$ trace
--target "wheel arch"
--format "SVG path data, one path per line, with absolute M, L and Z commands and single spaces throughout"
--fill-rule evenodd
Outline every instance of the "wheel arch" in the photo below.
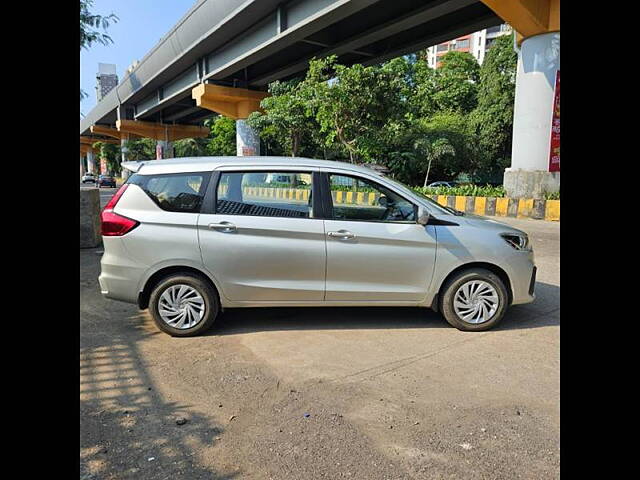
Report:
M 190 274 L 199 277 L 210 285 L 218 297 L 218 301 L 220 302 L 220 291 L 214 280 L 204 271 L 195 267 L 187 265 L 171 265 L 160 268 L 148 277 L 138 295 L 138 307 L 141 309 L 148 309 L 150 296 L 153 289 L 161 280 L 171 275 L 182 273 Z
M 438 311 L 440 298 L 442 297 L 442 289 L 452 277 L 462 271 L 474 268 L 482 268 L 490 271 L 500 278 L 500 279 L 504 284 L 506 288 L 508 296 L 508 305 L 511 305 L 513 298 L 513 292 L 511 282 L 509 276 L 505 270 L 498 265 L 486 262 L 470 262 L 458 266 L 446 275 L 439 285 L 437 294 L 435 296 L 432 302 L 432 309 Z

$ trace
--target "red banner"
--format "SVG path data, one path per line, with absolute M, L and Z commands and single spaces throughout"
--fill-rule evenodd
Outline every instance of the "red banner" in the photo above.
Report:
M 100 160 L 100 174 L 102 174 L 104 175 L 108 173 L 107 160 L 106 158 L 102 157 Z
M 549 171 L 552 172 L 560 171 L 560 73 L 559 69 L 556 73 L 552 122 L 551 129 L 550 153 L 549 164 Z

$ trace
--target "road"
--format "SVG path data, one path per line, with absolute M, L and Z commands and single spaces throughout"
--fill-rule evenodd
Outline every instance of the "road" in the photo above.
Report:
M 540 479 L 559 478 L 559 347 L 560 319 L 559 224 L 543 221 L 507 219 L 503 220 L 530 233 L 538 263 L 537 298 L 533 304 L 512 307 L 501 324 L 491 332 L 467 333 L 452 328 L 435 312 L 411 308 L 300 308 L 226 310 L 208 335 L 177 340 L 158 331 L 146 311 L 141 312 L 134 306 L 101 298 L 98 285 L 100 249 L 81 250 L 81 361 L 81 479 L 212 479 L 323 479 L 346 478 L 369 479 Z M 188 420 L 183 426 L 175 423 L 180 416 Z

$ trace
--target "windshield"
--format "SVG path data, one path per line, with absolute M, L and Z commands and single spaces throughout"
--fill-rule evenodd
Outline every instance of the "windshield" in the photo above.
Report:
M 417 191 L 412 189 L 400 182 L 389 177 L 385 177 L 383 178 L 395 186 L 400 190 L 406 193 L 414 195 L 424 200 L 428 203 L 429 207 L 434 209 L 437 212 L 447 214 L 451 214 L 457 212 L 457 210 L 447 207 L 442 206 L 435 201 L 429 197 Z

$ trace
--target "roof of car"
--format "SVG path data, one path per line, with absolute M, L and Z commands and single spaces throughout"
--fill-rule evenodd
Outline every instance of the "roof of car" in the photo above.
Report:
M 123 162 L 122 166 L 134 172 L 138 172 L 142 174 L 151 174 L 208 171 L 223 167 L 237 167 L 249 166 L 280 167 L 285 166 L 290 167 L 343 168 L 358 172 L 381 175 L 373 169 L 362 167 L 349 163 L 330 160 L 322 160 L 299 157 L 267 156 L 220 156 L 218 157 L 192 157 L 134 162 Z

